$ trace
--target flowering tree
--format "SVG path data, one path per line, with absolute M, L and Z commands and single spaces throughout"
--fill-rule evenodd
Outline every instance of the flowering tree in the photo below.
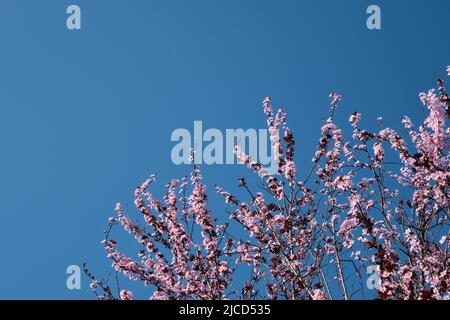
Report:
M 286 113 L 281 109 L 274 113 L 269 97 L 263 103 L 273 149 L 279 165 L 277 174 L 269 175 L 265 168 L 235 146 L 236 159 L 257 173 L 260 183 L 257 193 L 244 177 L 239 179 L 240 190 L 232 193 L 216 186 L 216 191 L 227 203 L 229 220 L 220 223 L 207 206 L 207 192 L 198 166 L 194 164 L 190 177 L 168 182 L 163 200 L 156 200 L 148 190 L 155 180 L 153 175 L 134 191 L 135 204 L 146 223 L 142 227 L 125 215 L 120 204 L 115 205 L 116 217 L 110 218 L 104 246 L 115 270 L 154 289 L 151 299 L 338 299 L 367 298 L 366 271 L 368 266 L 375 266 L 379 273 L 379 282 L 370 297 L 385 299 L 450 299 L 449 227 L 450 211 L 450 175 L 449 142 L 450 132 L 446 119 L 449 114 L 450 102 L 442 80 L 438 79 L 438 89 L 419 94 L 427 114 L 422 124 L 416 128 L 408 117 L 404 117 L 405 138 L 391 128 L 383 128 L 378 132 L 370 132 L 359 127 L 361 114 L 356 112 L 349 119 L 354 135 L 347 141 L 334 121 L 334 113 L 342 98 L 336 94 L 329 95 L 332 99 L 329 118 L 325 121 L 309 174 L 302 178 L 298 176 L 294 159 L 294 137 L 286 122 Z M 118 224 L 133 235 L 141 247 L 136 260 L 118 251 L 117 242 L 111 238 L 111 229 Z M 85 266 L 85 270 L 91 281 L 91 287 L 100 299 L 133 299 L 133 293 L 123 289 L 116 298 L 107 282 L 97 280 Z M 231 235 L 238 225 L 244 231 L 245 238 Z M 284 134 L 280 142 L 279 131 Z

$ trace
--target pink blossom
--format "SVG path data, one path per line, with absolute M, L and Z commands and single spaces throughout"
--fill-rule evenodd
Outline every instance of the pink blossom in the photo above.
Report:
M 346 190 L 351 188 L 353 184 L 353 182 L 350 176 L 348 175 L 344 175 L 346 176 L 338 176 L 333 183 L 334 187 L 340 190 Z
M 284 172 L 287 179 L 292 180 L 295 178 L 296 172 L 296 167 L 293 161 L 287 161 L 284 167 Z
M 373 145 L 373 149 L 375 156 L 375 158 L 377 162 L 382 162 L 384 159 L 384 150 L 381 144 L 382 143 L 376 143 Z
M 121 290 L 120 292 L 120 296 L 121 300 L 133 300 L 133 293 L 130 291 L 125 290 Z
M 409 229 L 409 228 L 405 230 L 405 237 L 408 242 L 409 243 L 411 252 L 415 253 L 419 253 L 420 251 L 420 243 L 418 238 L 416 234 L 413 233 L 411 229 Z
M 361 118 L 361 114 L 357 112 L 354 113 L 350 116 L 349 121 L 350 122 L 352 127 L 357 127 Z
M 332 100 L 331 104 L 332 106 L 336 106 L 338 102 L 342 99 L 342 96 L 335 93 L 330 93 L 329 97 L 333 99 Z
M 326 297 L 325 293 L 324 293 L 319 289 L 315 289 L 314 292 L 313 300 L 326 300 Z

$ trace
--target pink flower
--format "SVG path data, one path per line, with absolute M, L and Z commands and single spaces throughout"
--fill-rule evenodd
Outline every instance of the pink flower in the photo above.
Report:
M 414 127 L 411 120 L 408 116 L 404 116 L 403 120 L 402 121 L 405 127 L 406 128 L 408 129 L 412 129 Z
M 450 75 L 450 65 L 449 67 L 448 65 L 446 70 L 448 75 Z
M 376 162 L 382 162 L 384 158 L 384 150 L 381 144 L 382 143 L 375 143 L 373 146 L 373 148 L 376 160 L 378 161 Z
M 294 163 L 295 162 L 288 160 L 290 161 L 287 161 L 284 167 L 284 171 L 285 175 L 288 180 L 292 180 L 295 178 L 296 172 L 296 167 Z
M 167 295 L 162 292 L 158 291 L 155 291 L 150 299 L 151 300 L 168 300 L 168 299 Z
M 380 139 L 384 140 L 388 140 L 389 139 L 394 135 L 395 135 L 395 131 L 389 128 L 387 128 L 380 131 L 379 134 Z
M 332 100 L 331 104 L 332 106 L 336 106 L 338 102 L 342 99 L 342 96 L 335 93 L 330 93 L 329 97 L 333 99 Z
M 357 112 L 354 113 L 350 116 L 349 121 L 350 122 L 352 127 L 357 127 L 361 118 L 361 114 Z
M 355 229 L 356 228 L 358 224 L 358 220 L 355 218 L 351 218 L 349 219 L 345 219 L 342 223 L 340 227 L 339 233 L 342 237 L 347 238 L 347 239 L 351 237 L 351 231 Z
M 227 274 L 231 272 L 230 271 L 228 267 L 228 263 L 224 261 L 222 261 L 218 270 L 221 275 Z
M 120 292 L 120 296 L 121 300 L 133 300 L 133 293 L 130 291 L 125 290 L 121 290 Z
M 324 293 L 319 289 L 315 289 L 314 291 L 313 300 L 326 300 L 326 296 L 325 293 Z
M 271 99 L 270 97 L 266 97 L 263 102 L 264 112 L 267 116 L 272 117 L 273 115 L 273 110 L 271 104 Z
M 338 189 L 341 190 L 346 190 L 351 188 L 353 184 L 353 182 L 350 176 L 346 175 L 347 176 L 338 176 L 333 183 L 333 186 Z
M 419 240 L 416 234 L 414 234 L 410 228 L 409 228 L 405 230 L 405 237 L 410 246 L 410 248 L 411 252 L 415 253 L 419 253 L 421 248 Z

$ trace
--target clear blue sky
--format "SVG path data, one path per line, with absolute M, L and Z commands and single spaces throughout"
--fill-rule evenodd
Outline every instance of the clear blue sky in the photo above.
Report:
M 284 106 L 289 114 L 289 123 L 297 139 L 297 161 L 299 167 L 308 166 L 318 137 L 321 120 L 327 113 L 330 91 L 337 91 L 345 97 L 339 115 L 343 121 L 356 109 L 364 114 L 363 124 L 374 126 L 378 115 L 383 115 L 385 124 L 398 128 L 404 113 L 420 120 L 418 93 L 434 85 L 433 72 L 444 74 L 444 67 L 450 64 L 450 44 L 448 40 L 450 3 L 446 0 L 345 1 L 253 0 L 107 0 L 0 0 L 0 260 L 0 298 L 93 298 L 84 277 L 82 290 L 67 291 L 65 270 L 68 265 L 87 262 L 97 275 L 107 275 L 110 265 L 100 244 L 105 225 L 117 201 L 132 204 L 132 189 L 152 172 L 158 172 L 160 187 L 173 176 L 182 177 L 190 168 L 172 165 L 170 133 L 178 127 L 192 130 L 193 120 L 202 120 L 206 128 L 263 128 L 265 123 L 260 104 L 265 95 L 272 96 L 275 106 Z M 235 166 L 202 167 L 210 187 L 214 181 L 231 189 L 241 170 Z M 382 9 L 382 31 L 369 31 L 366 27 L 366 7 L 377 3 Z M 69 4 L 78 4 L 82 11 L 82 31 L 66 30 L 66 9 Z M 217 205 L 217 215 L 223 214 L 223 206 Z

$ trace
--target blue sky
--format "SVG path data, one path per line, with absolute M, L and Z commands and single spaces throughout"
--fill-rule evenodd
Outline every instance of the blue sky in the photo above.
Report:
M 82 290 L 66 290 L 67 265 L 87 263 L 96 274 L 107 275 L 110 265 L 100 244 L 105 225 L 117 201 L 132 204 L 132 190 L 152 172 L 157 172 L 161 188 L 172 176 L 180 177 L 189 172 L 189 166 L 176 166 L 171 163 L 170 152 L 174 144 L 170 140 L 171 132 L 178 127 L 192 130 L 194 120 L 202 120 L 205 128 L 263 128 L 265 123 L 260 104 L 264 96 L 271 96 L 275 106 L 284 106 L 289 115 L 288 121 L 297 139 L 297 166 L 308 165 L 317 140 L 322 117 L 326 117 L 330 91 L 335 91 L 345 96 L 338 114 L 342 123 L 355 109 L 363 113 L 363 125 L 375 126 L 377 116 L 383 115 L 385 124 L 398 128 L 403 115 L 407 114 L 417 121 L 422 117 L 417 94 L 434 86 L 433 72 L 444 74 L 444 67 L 450 64 L 450 42 L 445 38 L 449 28 L 450 1 L 392 1 L 204 0 L 126 0 L 1 0 L 0 5 L 0 215 L 0 298 L 51 299 L 93 299 L 84 277 Z M 231 190 L 241 170 L 235 166 L 211 166 L 202 168 L 208 185 L 217 182 Z M 71 4 L 80 5 L 82 12 L 82 30 L 69 31 L 66 27 L 66 7 Z M 382 9 L 382 30 L 371 31 L 366 28 L 366 7 L 377 3 Z M 219 205 L 216 214 L 222 214 L 224 208 Z

